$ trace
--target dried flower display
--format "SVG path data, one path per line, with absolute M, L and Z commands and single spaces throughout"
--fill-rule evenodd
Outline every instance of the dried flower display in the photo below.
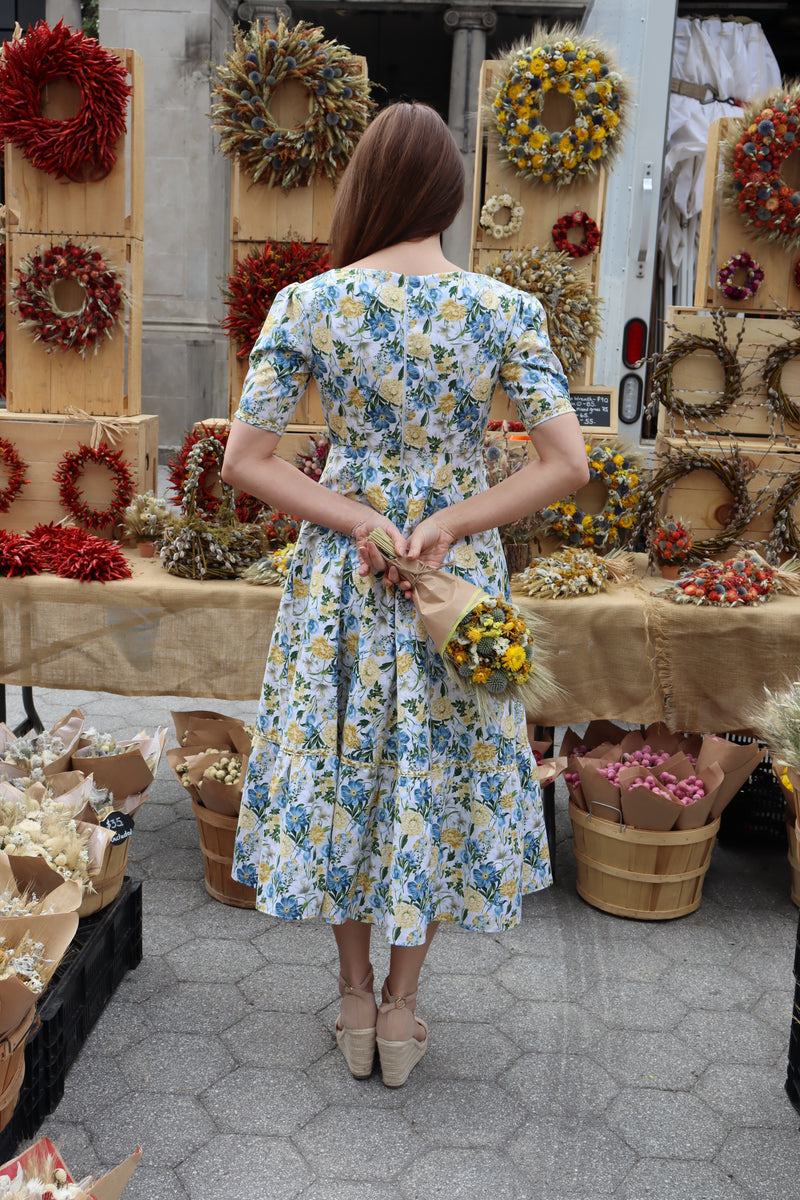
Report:
M 303 472 L 317 483 L 321 478 L 331 446 L 330 440 L 323 434 L 310 434 L 308 451 L 298 453 L 295 457 L 295 463 Z
M 98 249 L 90 245 L 77 244 L 67 239 L 62 245 L 44 246 L 22 259 L 17 269 L 17 281 L 11 289 L 11 308 L 18 312 L 21 327 L 31 333 L 35 341 L 41 341 L 47 349 L 75 350 L 84 358 L 88 350 L 98 353 L 103 337 L 110 338 L 123 315 L 127 297 L 116 270 L 107 263 Z M 71 279 L 83 289 L 84 296 L 80 309 L 65 311 L 57 304 L 55 288 L 59 281 Z
M 670 588 L 663 593 L 678 603 L 688 603 L 721 607 L 738 607 L 766 602 L 773 595 L 776 585 L 776 572 L 759 557 L 743 555 L 723 562 L 704 562 L 692 570 L 685 570 Z
M 526 466 L 530 460 L 529 455 L 530 439 L 520 422 L 490 422 L 483 442 L 483 459 L 489 486 L 494 486 Z M 536 516 L 532 515 L 500 527 L 499 532 L 504 548 L 508 545 L 530 544 L 535 533 L 538 522 Z
M 593 353 L 594 339 L 600 331 L 600 300 L 593 292 L 590 282 L 575 273 L 568 254 L 536 247 L 507 250 L 486 266 L 483 273 L 536 296 L 544 308 L 551 345 L 568 377 L 575 374 L 586 356 Z
M 670 565 L 685 562 L 691 553 L 693 541 L 689 526 L 684 524 L 680 519 L 667 516 L 658 520 L 649 533 L 649 543 L 654 558 L 660 564 Z
M 237 343 L 237 358 L 248 358 L 260 333 L 267 314 L 278 291 L 291 283 L 305 281 L 328 270 L 329 264 L 326 247 L 314 240 L 307 244 L 293 241 L 284 243 L 267 241 L 261 251 L 252 250 L 237 262 L 235 269 L 229 274 L 222 294 L 227 311 L 222 327 L 227 336 Z
M 633 575 L 631 556 L 621 551 L 612 551 L 602 557 L 589 550 L 570 547 L 557 551 L 549 557 L 537 559 L 525 570 L 514 576 L 513 583 L 515 588 L 537 599 L 566 599 L 578 596 L 595 594 L 603 590 L 610 584 L 622 584 Z
M 742 369 L 737 357 L 737 351 L 744 335 L 744 323 L 742 322 L 734 345 L 728 345 L 724 311 L 720 310 L 711 315 L 715 338 L 708 338 L 693 334 L 679 334 L 666 349 L 656 357 L 652 378 L 651 404 L 653 413 L 660 404 L 667 412 L 679 414 L 689 421 L 701 421 L 725 413 L 742 393 Z M 707 351 L 715 355 L 722 367 L 724 375 L 723 391 L 719 398 L 696 404 L 688 401 L 675 392 L 673 380 L 674 365 L 699 351 Z
M 797 793 L 800 788 L 800 681 L 795 680 L 778 690 L 773 691 L 765 686 L 763 698 L 759 701 L 755 701 L 747 719 L 747 724 L 770 751 L 779 777 L 791 793 Z M 791 777 L 783 778 L 787 770 L 791 772 Z M 795 808 L 798 799 L 795 794 Z
M 347 163 L 376 105 L 369 99 L 370 83 L 361 70 L 360 60 L 347 47 L 325 37 L 323 29 L 301 20 L 289 27 L 281 16 L 274 30 L 254 24 L 247 33 L 235 29 L 233 46 L 222 65 L 215 68 L 212 83 L 212 126 L 220 133 L 220 151 L 228 157 L 238 157 L 253 180 L 284 188 L 307 186 L 316 178 L 336 179 Z M 277 123 L 272 111 L 273 94 L 286 80 L 300 84 L 308 94 L 308 114 L 305 120 L 288 130 Z
M 241 572 L 240 578 L 245 582 L 254 585 L 278 586 L 282 587 L 285 583 L 294 553 L 294 544 L 290 543 L 267 554 Z
M 0 63 L 0 140 L 13 143 L 34 166 L 55 176 L 80 180 L 87 177 L 104 178 L 116 161 L 119 139 L 126 131 L 126 108 L 130 92 L 125 67 L 117 56 L 81 31 L 69 28 L 61 21 L 51 29 L 44 21 L 38 21 L 24 36 L 6 41 Z M 41 113 L 40 99 L 43 88 L 56 79 L 67 79 L 77 86 L 81 94 L 81 102 L 75 115 L 65 119 L 44 118 Z
M 500 82 L 490 102 L 490 112 L 499 135 L 499 148 L 515 171 L 525 178 L 565 185 L 580 177 L 595 173 L 600 161 L 610 163 L 616 153 L 629 93 L 608 52 L 595 40 L 574 27 L 549 28 L 535 27 L 531 38 L 515 45 L 499 64 Z M 576 112 L 573 124 L 561 131 L 550 130 L 541 122 L 546 98 L 550 90 L 571 98 Z
M 694 540 L 693 556 L 703 558 L 726 549 L 742 535 L 753 516 L 754 504 L 749 494 L 747 483 L 750 472 L 734 444 L 727 453 L 716 455 L 688 445 L 679 449 L 672 448 L 660 467 L 645 485 L 640 499 L 636 532 L 641 530 L 647 536 L 658 520 L 659 510 L 674 483 L 696 471 L 711 471 L 732 495 L 732 502 L 729 507 L 726 524 L 720 533 L 708 538 Z
M 130 536 L 139 541 L 154 541 L 158 539 L 170 514 L 165 499 L 156 496 L 151 490 L 143 494 L 134 495 L 130 502 L 121 514 L 121 521 Z

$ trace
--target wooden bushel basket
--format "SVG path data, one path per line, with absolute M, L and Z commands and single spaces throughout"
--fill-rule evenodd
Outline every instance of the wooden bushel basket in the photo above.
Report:
M 699 829 L 661 832 L 636 829 L 593 816 L 570 803 L 569 808 L 574 837 L 574 849 L 577 866 L 577 892 L 586 902 L 599 909 L 617 915 L 640 920 L 667 920 L 685 915 L 699 908 L 703 882 L 719 826 L 719 818 Z
M 15 1030 L 0 1042 L 0 1130 L 5 1129 L 12 1116 L 18 1101 L 24 1076 L 25 1064 L 24 1053 L 29 1034 L 36 1014 L 33 1002 Z
M 206 891 L 214 898 L 226 904 L 243 908 L 255 909 L 255 889 L 240 883 L 231 877 L 234 844 L 238 818 L 215 812 L 200 805 L 192 798 L 192 808 L 197 822 L 204 863 Z

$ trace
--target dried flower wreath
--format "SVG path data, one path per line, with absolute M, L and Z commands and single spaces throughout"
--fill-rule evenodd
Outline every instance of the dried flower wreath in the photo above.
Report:
M 599 228 L 594 220 L 583 211 L 577 210 L 559 218 L 555 223 L 552 230 L 553 241 L 559 251 L 565 252 L 574 258 L 580 258 L 588 256 L 596 251 L 600 244 L 601 237 Z M 573 228 L 582 228 L 584 232 L 584 239 L 579 243 L 575 243 L 569 240 L 568 231 Z
M 725 413 L 742 392 L 742 370 L 737 357 L 737 351 L 744 333 L 744 325 L 739 329 L 735 346 L 730 346 L 727 341 L 724 312 L 720 310 L 711 316 L 716 337 L 708 338 L 693 334 L 680 334 L 657 358 L 652 377 L 651 402 L 654 410 L 659 404 L 671 413 L 678 413 L 688 420 L 704 420 Z M 711 351 L 721 363 L 724 374 L 724 386 L 722 394 L 718 399 L 696 404 L 690 403 L 674 392 L 673 369 L 678 362 L 701 350 Z
M 314 241 L 308 244 L 296 242 L 284 243 L 266 241 L 263 251 L 252 251 L 239 261 L 227 280 L 227 287 L 223 289 L 223 299 L 227 308 L 227 316 L 223 319 L 222 327 L 226 335 L 238 343 L 237 358 L 248 357 L 260 332 L 269 309 L 277 292 L 291 283 L 302 282 L 327 270 L 329 265 L 326 247 Z
M 230 157 L 238 156 L 253 180 L 288 188 L 307 185 L 316 177 L 335 179 L 345 167 L 376 105 L 369 98 L 370 85 L 358 59 L 347 47 L 325 38 L 323 29 L 301 21 L 289 29 L 281 17 L 274 32 L 256 25 L 246 34 L 236 30 L 234 44 L 223 65 L 216 67 L 212 93 L 212 126 L 221 133 L 220 152 Z M 270 110 L 275 90 L 288 80 L 297 82 L 308 92 L 308 116 L 304 122 L 290 129 L 279 127 Z
M 197 444 L 201 442 L 205 443 L 194 491 L 193 503 L 198 514 L 212 519 L 219 509 L 221 502 L 219 468 L 222 456 L 211 443 L 216 441 L 224 452 L 229 434 L 229 425 L 213 426 L 202 423 L 186 434 L 183 443 L 174 457 L 168 461 L 168 475 L 172 501 L 177 504 L 183 504 L 189 471 L 189 458 Z M 248 522 L 256 520 L 265 508 L 261 501 L 244 493 L 237 493 L 235 501 L 235 511 L 239 521 Z
M 17 269 L 18 280 L 12 287 L 12 306 L 18 310 L 21 327 L 31 332 L 35 340 L 44 342 L 47 348 L 75 349 L 83 357 L 91 347 L 97 354 L 102 336 L 110 338 L 128 299 L 117 274 L 105 260 L 99 250 L 89 245 L 75 244 L 68 239 L 61 245 L 43 247 L 23 259 Z M 56 300 L 55 289 L 57 282 L 71 278 L 82 287 L 85 294 L 81 308 L 74 311 L 61 310 Z
M 738 211 L 740 218 L 762 238 L 777 241 L 788 247 L 800 245 L 800 191 L 784 181 L 781 170 L 786 159 L 797 150 L 800 137 L 800 84 L 795 84 L 789 90 L 749 105 L 735 124 L 723 148 L 723 198 L 728 205 Z
M 754 505 L 749 493 L 747 484 L 750 473 L 736 447 L 721 455 L 716 455 L 694 448 L 671 449 L 665 462 L 644 487 L 640 503 L 637 531 L 643 531 L 649 540 L 658 523 L 661 500 L 668 495 L 674 483 L 696 471 L 710 471 L 720 480 L 733 497 L 725 525 L 719 534 L 703 539 L 694 539 L 692 557 L 703 558 L 724 550 L 739 538 L 754 516 Z
M 53 28 L 40 20 L 25 36 L 5 42 L 0 60 L 0 139 L 14 144 L 35 167 L 59 178 L 66 176 L 76 180 L 104 178 L 115 164 L 118 139 L 125 133 L 127 100 L 131 92 L 125 68 L 118 57 L 79 30 L 71 29 L 61 21 Z M 75 83 L 81 94 L 81 104 L 75 116 L 63 121 L 41 116 L 40 97 L 43 87 L 55 79 L 66 79 Z

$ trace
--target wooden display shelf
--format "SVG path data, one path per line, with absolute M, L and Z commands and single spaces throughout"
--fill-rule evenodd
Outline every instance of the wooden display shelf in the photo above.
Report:
M 721 151 L 732 123 L 730 118 L 721 118 L 710 126 L 706 163 L 703 205 L 701 217 L 695 296 L 695 307 L 711 306 L 739 312 L 756 313 L 774 313 L 777 304 L 791 310 L 797 308 L 800 297 L 793 278 L 796 256 L 779 243 L 759 238 L 754 227 L 743 222 L 738 213 L 723 202 L 721 179 L 722 168 Z M 764 280 L 755 296 L 743 301 L 734 302 L 724 296 L 717 282 L 717 272 L 730 258 L 744 250 L 751 254 L 764 270 Z
M 56 349 L 50 352 L 26 330 L 22 329 L 16 313 L 8 306 L 18 263 L 41 247 L 60 244 L 60 236 L 10 233 L 7 242 L 6 404 L 9 411 L 36 413 L 61 413 L 72 407 L 94 415 L 137 415 L 141 409 L 141 363 L 143 242 L 123 237 L 96 238 L 93 243 L 122 279 L 130 302 L 124 317 L 114 328 L 111 337 L 99 341 L 96 355 L 91 348 L 83 358 L 76 350 Z
M 111 50 L 123 63 L 130 78 L 132 89 L 128 118 L 128 131 L 116 144 L 116 162 L 107 176 L 100 181 L 82 182 L 56 177 L 34 167 L 12 143 L 5 142 L 5 194 L 8 228 L 17 233 L 69 235 L 74 241 L 119 235 L 142 240 L 144 220 L 144 88 L 142 59 L 136 51 L 128 49 Z M 75 86 L 64 79 L 47 86 L 47 113 L 51 118 L 68 117 L 74 110 Z
M 763 551 L 773 526 L 773 506 L 771 499 L 788 477 L 800 471 L 800 442 L 793 446 L 756 439 L 742 439 L 735 443 L 745 465 L 751 472 L 748 491 L 758 510 L 736 544 Z M 662 498 L 661 513 L 672 515 L 690 523 L 694 541 L 719 535 L 726 526 L 732 500 L 731 494 L 712 471 L 702 470 L 692 472 L 676 482 Z M 690 448 L 715 457 L 730 455 L 734 446 L 715 445 L 704 438 L 676 438 L 659 435 L 656 441 L 656 470 L 668 453 Z M 733 546 L 714 557 L 727 558 L 735 551 Z M 800 503 L 794 508 L 794 520 L 800 519 Z
M 66 453 L 76 451 L 80 445 L 89 445 L 94 422 L 40 414 L 1 411 L 0 416 L 0 436 L 9 441 L 26 464 L 26 484 L 6 513 L 0 513 L 0 529 L 22 532 L 40 523 L 58 522 L 68 514 L 59 501 L 58 486 L 52 479 L 58 463 Z M 152 414 L 120 418 L 121 436 L 115 444 L 105 438 L 111 450 L 120 450 L 132 473 L 136 492 L 157 491 L 158 443 L 158 418 Z M 80 482 L 80 489 L 87 502 L 98 507 L 107 507 L 112 494 L 113 480 L 106 468 L 92 464 L 86 470 Z
M 254 183 L 250 175 L 242 168 L 238 159 L 233 160 L 231 182 L 231 241 L 260 242 L 262 246 L 266 240 L 309 242 L 313 240 L 327 244 L 336 186 L 327 176 L 315 179 L 309 186 L 285 189 L 260 182 Z M 304 123 L 308 115 L 308 93 L 299 82 L 287 81 L 275 94 L 272 104 L 271 114 L 279 127 L 293 128 Z M 367 66 L 364 57 L 357 56 L 361 74 L 366 76 Z
M 552 239 L 552 228 L 558 218 L 576 211 L 583 211 L 596 222 L 602 234 L 606 191 L 606 173 L 601 166 L 593 176 L 585 176 L 569 185 L 557 188 L 554 184 L 535 183 L 517 174 L 498 149 L 494 128 L 486 113 L 486 96 L 491 93 L 499 67 L 498 63 L 490 60 L 482 64 L 478 102 L 470 264 L 474 271 L 482 271 L 504 251 L 536 246 L 542 249 L 556 249 Z M 491 196 L 507 194 L 523 206 L 522 226 L 515 235 L 497 240 L 479 224 L 482 206 Z M 559 96 L 551 92 L 548 96 L 546 114 L 551 128 L 568 126 L 574 116 L 574 107 L 568 97 Z M 575 274 L 586 278 L 597 295 L 601 245 L 594 254 L 572 260 L 571 267 Z M 575 384 L 590 385 L 592 381 L 592 357 L 587 355 L 582 368 L 574 378 Z
M 671 437 L 705 433 L 722 436 L 777 438 L 783 436 L 800 439 L 800 425 L 788 421 L 770 408 L 762 372 L 767 355 L 779 345 L 800 339 L 800 330 L 789 321 L 774 314 L 732 313 L 725 314 L 726 340 L 734 348 L 739 331 L 744 330 L 737 357 L 742 373 L 742 392 L 725 413 L 701 421 L 659 408 L 658 431 Z M 723 366 L 711 350 L 698 350 L 675 364 L 672 374 L 674 392 L 682 399 L 691 403 L 704 404 L 719 398 L 724 390 Z M 711 312 L 707 309 L 671 307 L 667 311 L 665 350 L 682 336 L 689 334 L 714 340 L 715 336 Z M 782 385 L 787 397 L 800 408 L 800 357 L 787 361 L 782 372 Z

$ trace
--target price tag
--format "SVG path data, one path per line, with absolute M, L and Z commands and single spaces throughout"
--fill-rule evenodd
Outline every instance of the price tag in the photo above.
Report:
M 131 836 L 134 826 L 134 821 L 131 815 L 118 811 L 112 811 L 101 823 L 101 825 L 112 830 L 114 834 L 111 844 L 116 845 L 121 843 Z
M 617 429 L 617 389 L 589 385 L 585 385 L 579 390 L 572 391 L 570 396 L 571 402 L 578 416 L 581 427 L 586 431 L 605 431 L 615 433 Z

